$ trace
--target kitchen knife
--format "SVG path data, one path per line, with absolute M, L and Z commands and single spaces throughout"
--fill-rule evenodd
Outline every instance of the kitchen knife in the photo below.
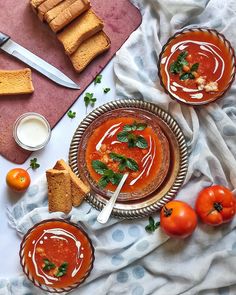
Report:
M 80 89 L 80 86 L 74 82 L 59 70 L 42 59 L 23 47 L 11 40 L 10 36 L 0 32 L 0 48 L 7 53 L 15 57 L 28 65 L 47 77 L 56 83 L 65 87 L 75 89 Z

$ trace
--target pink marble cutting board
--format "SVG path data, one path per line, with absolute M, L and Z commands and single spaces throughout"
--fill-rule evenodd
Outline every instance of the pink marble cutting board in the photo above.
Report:
M 74 71 L 69 59 L 64 53 L 61 45 L 54 34 L 52 33 L 47 25 L 40 22 L 29 6 L 29 0 L 9 0 L 1 2 L 0 17 L 0 30 L 5 33 L 11 36 L 14 41 L 20 44 L 56 67 L 62 71 L 73 80 L 78 82 L 81 86 L 81 90 L 72 90 L 65 88 L 59 86 L 33 70 L 32 74 L 35 91 L 32 95 L 4 96 L 0 96 L 0 154 L 7 159 L 15 163 L 21 164 L 27 159 L 30 153 L 17 146 L 12 136 L 12 130 L 14 122 L 19 115 L 26 112 L 38 112 L 46 117 L 53 128 L 87 86 L 93 81 L 96 76 L 106 65 L 129 36 L 141 23 L 141 17 L 139 11 L 127 0 L 91 0 L 91 5 L 94 10 L 103 20 L 105 25 L 104 30 L 111 39 L 111 46 L 110 50 L 94 60 L 83 72 L 79 74 Z M 24 64 L 0 50 L 0 69 L 18 69 L 26 67 Z

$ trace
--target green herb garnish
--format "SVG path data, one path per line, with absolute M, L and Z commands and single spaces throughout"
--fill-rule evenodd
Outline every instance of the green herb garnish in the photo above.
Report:
M 99 181 L 98 183 L 99 187 L 104 188 L 111 182 L 114 185 L 118 185 L 121 180 L 123 175 L 119 173 L 116 173 L 112 170 L 108 168 L 106 164 L 98 160 L 93 160 L 92 162 L 92 166 L 95 171 L 96 172 L 102 176 Z
M 108 93 L 110 90 L 110 88 L 104 88 L 103 91 L 104 93 Z
M 95 85 L 99 83 L 101 83 L 102 75 L 97 75 L 94 81 L 94 83 Z
M 30 160 L 30 167 L 34 170 L 35 170 L 40 167 L 40 165 L 37 161 L 37 158 L 34 158 Z
M 131 158 L 127 158 L 126 156 L 115 153 L 110 153 L 109 155 L 111 159 L 112 159 L 117 162 L 119 162 L 119 170 L 122 171 L 126 168 L 127 168 L 133 171 L 138 171 L 139 169 L 139 167 L 136 161 Z
M 144 130 L 147 126 L 147 124 L 143 123 L 138 123 L 135 121 L 131 124 L 124 125 L 123 130 L 117 134 L 117 137 L 118 141 L 122 142 L 126 142 L 128 143 L 128 147 L 132 148 L 133 147 L 138 147 L 142 149 L 146 149 L 148 146 L 148 144 L 146 140 L 143 136 L 134 134 L 133 131 L 139 130 L 140 131 Z
M 67 271 L 68 265 L 68 264 L 69 263 L 65 262 L 61 264 L 58 269 L 57 273 L 55 275 L 56 277 L 60 277 L 65 275 Z
M 53 263 L 48 259 L 43 259 L 44 263 L 43 271 L 44 269 L 44 271 L 48 271 L 52 269 L 56 268 L 56 265 Z
M 154 221 L 153 217 L 150 216 L 149 219 L 149 223 L 145 228 L 146 231 L 149 232 L 153 232 L 159 227 L 160 223 L 159 221 L 157 222 Z
M 170 65 L 170 72 L 174 74 L 178 74 L 182 73 L 183 67 L 184 65 L 188 65 L 188 61 L 187 63 L 186 58 L 188 54 L 188 52 L 186 51 L 181 52 L 178 56 L 177 59 L 177 60 Z
M 76 112 L 74 112 L 71 110 L 70 109 L 67 113 L 68 117 L 72 119 L 76 117 Z
M 97 99 L 92 96 L 95 94 L 91 93 L 86 93 L 84 98 L 85 106 L 88 107 L 89 105 L 93 107 L 94 107 L 96 100 Z

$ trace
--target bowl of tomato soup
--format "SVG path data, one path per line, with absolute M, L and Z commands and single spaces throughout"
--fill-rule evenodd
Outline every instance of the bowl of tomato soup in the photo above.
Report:
M 146 197 L 157 189 L 162 183 L 168 172 L 170 161 L 170 156 L 169 143 L 164 133 L 159 125 L 159 118 L 146 110 L 129 108 L 109 111 L 103 114 L 93 121 L 85 131 L 78 150 L 78 165 L 80 173 L 80 177 L 85 181 L 87 181 L 95 192 L 109 198 L 115 190 L 125 172 L 130 173 L 124 185 L 118 198 L 119 201 L 125 201 L 134 200 Z
M 158 63 L 160 81 L 165 91 L 172 98 L 184 103 L 194 105 L 202 105 L 216 100 L 224 95 L 231 85 L 235 76 L 235 56 L 234 51 L 230 43 L 223 35 L 212 29 L 202 28 L 193 28 L 189 29 L 185 29 L 177 33 L 172 37 L 168 41 L 164 46 L 160 54 Z
M 29 230 L 22 240 L 20 251 L 21 264 L 24 272 L 31 281 L 38 287 L 48 292 L 57 293 L 67 292 L 79 286 L 88 276 L 93 268 L 94 256 L 94 248 L 87 234 L 75 224 L 64 220 L 50 219 L 37 224 Z

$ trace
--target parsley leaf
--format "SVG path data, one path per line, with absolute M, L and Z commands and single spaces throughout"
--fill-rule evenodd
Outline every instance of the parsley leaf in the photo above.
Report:
M 153 217 L 150 216 L 149 219 L 149 223 L 145 228 L 146 231 L 149 232 L 153 232 L 159 227 L 160 223 L 159 221 L 157 222 L 154 221 Z
M 55 275 L 56 277 L 60 277 L 66 274 L 68 266 L 68 264 L 69 263 L 65 262 L 61 264 L 58 269 L 57 273 Z
M 55 264 L 50 261 L 50 260 L 46 258 L 47 259 L 43 259 L 44 263 L 43 269 L 44 271 L 48 271 L 55 268 L 57 266 Z
M 97 75 L 94 81 L 94 83 L 95 85 L 99 83 L 101 83 L 102 75 Z
M 170 65 L 170 72 L 174 74 L 180 74 L 182 71 L 184 65 L 188 65 L 188 63 L 185 58 L 187 57 L 188 53 L 187 51 L 184 51 L 182 52 L 178 55 L 177 60 Z
M 76 117 L 76 112 L 74 112 L 71 110 L 70 109 L 67 113 L 68 117 L 72 119 Z
M 104 93 L 108 93 L 110 90 L 110 88 L 104 88 L 103 91 Z
M 34 170 L 35 170 L 41 166 L 39 165 L 41 164 L 37 163 L 37 158 L 34 158 L 30 160 L 30 167 Z
M 126 168 L 128 168 L 133 171 L 138 171 L 139 169 L 139 167 L 136 161 L 130 158 L 127 158 L 126 156 L 115 153 L 110 153 L 109 155 L 111 159 L 113 159 L 115 161 L 120 163 L 119 166 L 119 170 L 122 171 Z
M 96 100 L 96 98 L 92 96 L 95 94 L 91 93 L 88 93 L 88 91 L 85 95 L 84 99 L 85 105 L 87 108 L 90 104 L 90 106 L 94 107 Z
M 190 70 L 192 72 L 197 71 L 199 67 L 199 63 L 194 63 L 196 64 L 193 64 Z

